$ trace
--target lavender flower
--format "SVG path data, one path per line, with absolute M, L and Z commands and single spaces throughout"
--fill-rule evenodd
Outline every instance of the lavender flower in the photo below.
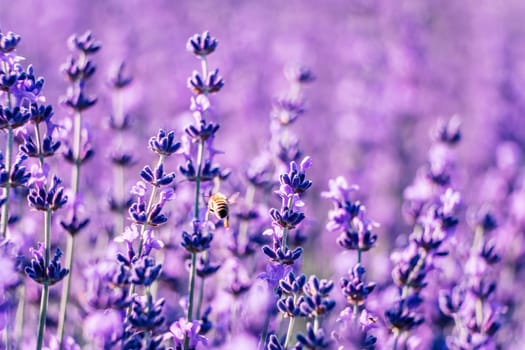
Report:
M 61 249 L 57 249 L 53 258 L 46 267 L 44 259 L 45 252 L 45 248 L 43 244 L 39 244 L 39 249 L 31 249 L 31 252 L 34 256 L 29 265 L 25 267 L 25 271 L 28 276 L 36 282 L 40 284 L 44 284 L 53 285 L 62 280 L 69 272 L 69 270 L 61 267 L 59 260 L 62 255 Z
M 170 332 L 173 337 L 175 349 L 182 350 L 186 339 L 188 339 L 188 343 L 187 348 L 192 350 L 196 348 L 199 343 L 207 345 L 207 341 L 205 337 L 204 337 L 199 334 L 200 328 L 199 322 L 189 322 L 182 318 L 170 326 Z

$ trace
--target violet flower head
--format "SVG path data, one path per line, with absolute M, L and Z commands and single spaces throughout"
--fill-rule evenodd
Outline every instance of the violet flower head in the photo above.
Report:
M 414 294 L 401 302 L 390 308 L 385 313 L 386 319 L 391 329 L 396 333 L 407 332 L 417 327 L 423 323 L 424 319 L 419 312 L 415 311 L 422 302 L 421 298 L 418 294 Z
M 27 111 L 23 110 L 19 107 L 15 107 L 11 109 L 9 108 L 0 106 L 0 129 L 4 129 L 9 128 L 15 129 L 20 127 L 26 124 L 31 118 L 31 114 Z
M 312 318 L 322 316 L 330 312 L 335 306 L 336 302 L 328 296 L 334 286 L 333 282 L 328 280 L 320 280 L 315 276 L 313 274 L 303 288 L 304 293 L 299 300 L 300 308 L 302 315 Z
M 454 286 L 450 291 L 442 290 L 440 292 L 438 301 L 440 309 L 445 315 L 452 317 L 459 312 L 464 302 L 465 302 L 466 292 L 465 288 L 461 286 Z
M 208 94 L 215 93 L 220 91 L 224 85 L 224 80 L 219 74 L 219 70 L 215 69 L 208 74 L 206 79 L 202 79 L 201 73 L 194 71 L 190 78 L 188 78 L 187 84 L 188 88 L 196 94 Z
M 150 208 L 147 208 L 147 205 L 143 198 L 139 196 L 136 202 L 132 203 L 128 211 L 130 216 L 131 220 L 137 224 L 146 224 L 153 227 L 163 225 L 168 221 L 168 217 L 164 214 L 162 212 L 165 202 L 161 200 Z
M 73 212 L 73 216 L 72 214 L 71 219 L 69 222 L 63 221 L 60 222 L 60 224 L 64 230 L 70 234 L 70 235 L 75 236 L 89 224 L 90 220 L 89 218 L 81 219 L 80 220 L 74 211 Z
M 132 279 L 131 282 L 136 285 L 140 285 L 148 287 L 159 277 L 162 266 L 161 264 L 156 264 L 154 259 L 144 254 L 139 260 L 134 263 Z
M 274 239 L 272 247 L 266 245 L 261 248 L 264 253 L 270 260 L 279 264 L 288 265 L 293 265 L 301 256 L 303 252 L 303 247 L 297 247 L 292 250 L 285 246 L 281 246 L 279 242 Z
M 125 69 L 126 66 L 124 62 L 121 62 L 110 74 L 109 82 L 113 88 L 118 89 L 122 89 L 128 86 L 132 83 L 133 79 L 131 76 L 126 74 Z
M 191 52 L 198 57 L 203 57 L 208 55 L 214 52 L 218 45 L 218 42 L 216 38 L 212 37 L 208 31 L 206 31 L 201 34 L 196 34 L 189 38 L 187 44 L 187 50 Z
M 44 262 L 45 247 L 39 242 L 39 248 L 37 249 L 30 248 L 30 252 L 32 253 L 33 257 L 28 266 L 24 269 L 27 275 L 36 282 L 40 284 L 48 283 L 49 286 L 55 284 L 63 279 L 70 271 L 61 267 L 59 260 L 62 254 L 61 250 L 57 248 L 54 256 L 47 267 Z
M 80 35 L 74 34 L 68 38 L 68 43 L 70 50 L 77 50 L 83 52 L 86 56 L 97 52 L 101 47 L 101 43 L 96 41 L 93 37 L 91 31 L 86 31 L 85 33 Z
M 170 156 L 176 152 L 181 146 L 180 142 L 175 141 L 175 132 L 173 131 L 166 132 L 164 129 L 159 129 L 157 135 L 153 137 L 149 140 L 149 146 L 151 150 L 160 155 Z
M 366 272 L 365 268 L 361 264 L 357 263 L 349 272 L 349 276 L 341 278 L 340 283 L 340 287 L 344 296 L 346 297 L 349 304 L 354 305 L 354 304 L 361 305 L 364 303 L 368 296 L 375 288 L 376 284 L 372 282 L 367 283 L 364 279 L 364 276 Z
M 69 82 L 74 82 L 87 80 L 93 76 L 96 70 L 96 66 L 89 60 L 82 61 L 74 56 L 68 56 L 66 63 L 61 65 L 61 71 L 66 77 Z
M 212 122 L 207 122 L 201 119 L 199 128 L 195 127 L 196 126 L 191 125 L 185 129 L 186 133 L 189 135 L 193 142 L 206 141 L 210 138 L 215 136 L 215 134 L 221 126 Z
M 21 39 L 22 38 L 18 35 L 12 32 L 2 33 L 0 31 L 0 51 L 4 54 L 10 53 L 11 52 L 15 50 L 17 46 Z
M 51 184 L 48 190 L 46 187 L 48 187 L 43 184 L 37 184 L 32 186 L 29 191 L 28 198 L 29 206 L 37 210 L 45 211 L 48 210 L 55 211 L 59 209 L 64 206 L 67 201 L 67 197 L 64 193 L 64 187 L 59 187 L 62 182 L 58 177 L 54 176 Z
M 286 317 L 290 318 L 297 317 L 302 315 L 302 311 L 300 307 L 301 306 L 300 302 L 293 297 L 291 296 L 287 296 L 283 298 L 278 300 L 276 305 L 279 312 L 283 314 L 285 318 Z
M 87 96 L 85 93 L 83 87 L 80 89 L 73 87 L 69 87 L 66 92 L 66 96 L 62 99 L 62 103 L 66 106 L 77 112 L 81 112 L 86 110 L 90 108 L 96 104 L 98 98 Z
M 271 334 L 268 340 L 268 344 L 266 350 L 285 350 L 285 349 L 282 343 L 275 334 Z
M 292 271 L 292 267 L 286 264 L 267 264 L 265 272 L 259 273 L 258 278 L 266 281 L 271 289 L 277 288 L 280 283 L 280 280 L 284 278 L 286 275 Z M 286 280 L 290 282 L 290 279 Z
M 291 190 L 294 194 L 301 194 L 307 191 L 312 185 L 312 181 L 306 179 L 305 171 L 312 166 L 312 161 L 310 157 L 305 157 L 299 165 L 295 161 L 290 162 L 290 168 L 289 172 L 281 175 L 280 180 L 281 187 L 289 186 Z
M 312 323 L 308 322 L 306 326 L 306 334 L 301 333 L 297 335 L 298 344 L 293 348 L 297 350 L 308 349 L 329 349 L 332 342 L 330 338 L 326 335 L 324 330 L 320 328 L 316 331 Z
M 201 225 L 199 221 L 195 220 L 193 222 L 193 232 L 189 233 L 185 231 L 182 232 L 182 239 L 181 246 L 189 252 L 196 253 L 204 251 L 210 249 L 210 244 L 213 239 L 213 233 L 203 233 Z
M 188 339 L 188 350 L 195 350 L 198 344 L 207 345 L 207 338 L 201 335 L 200 334 L 200 323 L 197 321 L 189 322 L 185 319 L 181 318 L 170 326 L 169 330 L 170 334 L 173 338 L 175 347 L 176 350 L 182 350 L 184 345 L 185 339 Z
M 31 174 L 26 171 L 26 167 L 22 164 L 28 157 L 23 152 L 19 152 L 12 166 L 11 172 L 9 178 L 9 182 L 12 188 L 25 186 L 29 182 L 31 178 Z M 0 187 L 4 187 L 5 183 L 3 181 L 1 172 L 0 174 Z
M 137 296 L 133 299 L 131 307 L 132 312 L 129 317 L 129 322 L 135 329 L 147 331 L 151 331 L 156 329 L 163 324 L 165 319 L 162 315 L 162 310 L 165 300 L 161 299 L 154 301 L 152 295 L 148 294 L 147 296 Z
M 380 225 L 366 216 L 366 207 L 358 201 L 351 199 L 351 194 L 358 190 L 358 185 L 349 186 L 344 178 L 340 177 L 329 181 L 329 191 L 323 192 L 322 196 L 331 200 L 333 204 L 333 208 L 329 213 L 329 219 L 326 227 L 328 231 L 340 234 L 337 239 L 338 244 L 345 249 L 353 250 L 357 250 L 361 252 L 367 251 L 374 247 L 377 240 L 377 235 L 372 231 Z
M 461 138 L 461 122 L 460 117 L 456 115 L 446 121 L 441 121 L 436 127 L 433 131 L 433 137 L 434 141 L 439 141 L 451 145 L 455 145 L 460 142 Z
M 285 277 L 279 280 L 279 290 L 282 294 L 291 295 L 295 295 L 295 294 L 299 295 L 303 292 L 303 288 L 306 284 L 306 276 L 303 274 L 296 276 L 293 271 L 290 271 Z
M 166 186 L 172 183 L 175 178 L 175 172 L 167 173 L 164 172 L 164 167 L 163 163 L 159 163 L 153 171 L 148 164 L 141 170 L 140 175 L 143 180 L 149 183 L 153 186 L 158 187 L 162 186 Z
M 293 65 L 295 66 L 290 66 L 286 68 L 285 73 L 286 78 L 291 82 L 294 82 L 302 84 L 306 83 L 310 83 L 315 80 L 315 76 L 310 68 L 303 66 L 297 65 Z
M 281 125 L 286 126 L 291 124 L 295 122 L 305 111 L 302 101 L 298 101 L 289 99 L 277 99 L 273 104 L 271 115 L 272 119 L 278 121 Z
M 217 272 L 220 269 L 221 265 L 220 263 L 212 263 L 209 257 L 210 256 L 199 256 L 197 263 L 196 271 L 197 275 L 198 276 L 202 278 L 207 278 L 211 276 Z

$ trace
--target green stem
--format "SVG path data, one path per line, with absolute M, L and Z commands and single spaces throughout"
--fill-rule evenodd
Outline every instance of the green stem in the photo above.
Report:
M 37 345 L 36 350 L 42 350 L 47 309 L 49 293 L 49 285 L 47 273 L 47 269 L 49 265 L 50 257 L 50 239 L 51 217 L 51 209 L 47 209 L 45 213 L 45 224 L 44 231 L 45 249 L 44 264 L 46 269 L 45 276 L 41 298 L 39 322 L 37 341 Z
M 193 319 L 193 307 L 195 283 L 196 270 L 194 267 L 196 264 L 196 258 L 197 254 L 198 253 L 192 252 L 191 257 L 191 262 L 192 268 L 190 271 L 190 280 L 188 292 L 189 292 L 189 297 L 188 312 L 187 319 L 190 323 Z
M 482 326 L 483 324 L 483 317 L 484 319 L 483 310 L 484 304 L 482 299 L 477 299 L 475 303 L 475 316 L 476 322 L 478 326 Z
M 4 190 L 4 194 L 5 202 L 2 208 L 2 214 L 0 224 L 1 233 L 3 239 L 8 238 L 7 233 L 7 229 L 9 218 L 9 200 L 11 185 L 10 181 L 11 167 L 12 158 L 13 138 L 13 130 L 11 126 L 8 126 L 7 130 L 6 151 L 5 167 L 9 175 L 9 179 Z M 7 104 L 9 109 L 12 109 L 12 104 L 11 95 L 10 91 L 7 91 Z M 9 72 L 9 66 L 5 61 L 3 64 L 3 68 L 5 72 Z
M 400 336 L 400 332 L 398 331 L 397 330 L 394 343 L 393 350 L 397 350 L 398 346 L 398 344 Z
M 10 126 L 7 129 L 7 137 L 5 165 L 7 171 L 9 175 L 9 179 L 4 190 L 4 194 L 5 202 L 2 208 L 1 225 L 2 238 L 8 238 L 7 233 L 7 229 L 9 218 L 9 203 L 11 184 L 10 178 L 11 170 L 12 157 L 13 139 L 13 130 Z
M 357 251 L 357 264 L 360 264 L 362 261 L 362 250 L 358 248 Z
M 359 308 L 357 301 L 356 300 L 353 304 L 354 323 L 354 325 L 356 328 L 359 326 L 359 319 L 360 315 Z
M 271 312 L 267 311 L 266 314 L 265 320 L 261 334 L 261 336 L 258 347 L 258 350 L 260 350 L 264 349 L 268 332 L 268 329 L 270 321 L 271 316 Z
M 205 277 L 200 277 L 199 293 L 198 298 L 196 313 L 196 318 L 197 320 L 200 319 L 201 313 L 202 304 L 204 296 Z
M 475 228 L 474 239 L 472 247 L 473 254 L 477 254 L 477 253 L 482 251 L 484 241 L 484 237 L 485 233 L 483 228 L 480 224 Z
M 410 291 L 410 286 L 413 281 L 414 278 L 416 278 L 424 264 L 427 256 L 427 252 L 423 251 L 420 256 L 418 261 L 414 267 L 414 269 L 410 272 L 408 278 L 407 276 L 407 281 L 402 291 L 401 302 L 405 302 L 403 301 L 408 297 L 409 289 Z
M 316 316 L 314 319 L 314 332 L 317 332 L 319 329 L 320 325 L 319 316 Z
M 295 317 L 291 317 L 289 322 L 285 340 L 284 347 L 286 349 L 291 340 L 292 335 L 295 322 Z M 296 304 L 297 300 L 297 295 L 294 295 L 294 304 Z
M 199 215 L 200 193 L 201 181 L 202 163 L 204 151 L 204 141 L 200 140 L 202 141 L 199 141 L 197 159 L 197 174 L 195 182 L 196 182 L 195 190 L 194 209 L 194 218 L 195 220 L 199 220 Z
M 149 221 L 145 221 L 147 222 L 143 223 L 141 228 L 139 245 L 138 250 L 138 258 L 142 255 L 144 243 L 144 234 L 146 231 L 149 224 Z M 148 219 L 159 188 L 156 186 L 154 186 L 151 192 L 149 200 L 147 205 L 146 212 Z M 160 165 L 164 160 L 165 155 L 160 155 L 158 165 Z
M 199 219 L 200 190 L 201 180 L 202 164 L 204 149 L 204 141 L 199 141 L 197 159 L 197 171 L 195 191 L 194 212 L 194 220 L 198 221 Z M 194 289 L 196 272 L 196 253 L 193 252 L 191 256 L 190 278 L 188 292 L 189 290 L 189 302 L 188 309 L 187 320 L 191 322 L 193 318 L 192 312 L 193 312 Z
M 64 338 L 65 326 L 67 315 L 67 308 L 69 301 L 70 293 L 71 281 L 73 266 L 74 240 L 74 236 L 68 234 L 67 238 L 67 242 L 66 255 L 65 259 L 66 267 L 69 271 L 65 278 L 62 288 L 62 297 L 60 302 L 59 321 L 57 331 L 57 336 L 60 345 L 60 349 L 63 349 L 64 344 L 63 340 Z
M 144 243 L 144 233 L 145 233 L 149 223 L 147 220 L 146 222 L 142 224 L 140 233 L 140 237 L 138 249 L 138 258 L 142 255 Z M 157 194 L 158 188 L 157 186 L 153 186 L 147 206 L 146 211 L 146 215 L 148 218 L 153 206 L 153 203 L 155 199 Z M 132 284 L 129 291 L 129 295 L 130 297 L 134 294 L 136 285 Z M 157 167 L 164 162 L 165 155 L 159 155 L 159 159 L 157 165 Z M 129 316 L 131 309 L 131 305 L 127 308 L 126 316 Z
M 73 192 L 75 196 L 79 193 L 80 175 L 81 160 L 80 158 L 81 138 L 82 116 L 81 112 L 75 112 L 74 117 L 74 138 L 73 143 L 74 161 L 74 165 L 72 173 L 72 182 Z
M 35 123 L 35 134 L 38 151 L 38 155 L 41 168 L 44 164 L 44 157 L 42 149 L 43 146 L 42 145 L 40 131 L 39 123 Z
M 291 317 L 290 320 L 288 327 L 288 328 L 284 345 L 285 350 L 286 349 L 291 340 L 293 332 L 293 330 L 295 322 L 295 317 Z
M 63 347 L 63 341 L 65 330 L 65 325 L 67 317 L 67 305 L 69 301 L 71 280 L 73 272 L 73 261 L 74 237 L 68 234 L 66 253 L 66 266 L 69 270 L 69 273 L 66 277 L 62 288 L 57 335 L 60 348 L 61 350 Z M 74 165 L 72 171 L 72 187 L 75 198 L 79 195 L 80 188 L 81 146 L 82 118 L 82 114 L 77 111 L 74 115 L 74 126 L 73 145 Z
M 287 237 L 289 230 L 288 226 L 283 229 L 282 246 L 283 248 L 287 246 Z M 287 206 L 290 211 L 293 201 L 293 196 L 290 196 L 288 200 Z
M 21 284 L 18 288 L 18 301 L 15 322 L 15 328 L 14 332 L 15 342 L 17 344 L 16 348 L 18 348 L 18 343 L 20 345 L 23 334 L 23 329 L 25 314 L 25 301 L 26 289 L 25 284 Z
M 201 180 L 202 164 L 204 152 L 204 141 L 200 140 L 198 145 L 197 162 L 197 172 L 195 189 L 194 210 L 194 220 L 199 222 L 199 212 Z M 193 307 L 195 283 L 196 269 L 196 252 L 191 252 L 191 262 L 189 284 L 188 290 L 189 296 L 187 319 L 190 323 L 193 319 Z M 205 56 L 201 56 L 201 65 L 203 80 L 207 82 L 207 61 Z M 187 336 L 184 343 L 184 349 L 189 350 L 189 339 Z M 207 89 L 204 93 L 206 97 L 208 94 Z

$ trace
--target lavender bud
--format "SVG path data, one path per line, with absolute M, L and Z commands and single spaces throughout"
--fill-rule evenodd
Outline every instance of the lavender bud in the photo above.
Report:
M 208 31 L 206 31 L 201 34 L 196 34 L 189 38 L 187 44 L 187 50 L 200 57 L 203 57 L 210 54 L 214 52 L 218 45 L 217 39 L 212 37 Z

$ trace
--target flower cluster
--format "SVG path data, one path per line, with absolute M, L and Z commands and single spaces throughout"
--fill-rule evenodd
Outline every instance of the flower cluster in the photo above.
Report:
M 154 230 L 168 222 L 168 217 L 164 213 L 166 204 L 174 198 L 174 191 L 170 186 L 175 178 L 175 173 L 165 173 L 164 168 L 165 160 L 176 152 L 180 147 L 180 143 L 174 141 L 173 132 L 167 132 L 161 129 L 156 136 L 152 137 L 149 142 L 151 150 L 158 155 L 158 160 L 154 170 L 148 165 L 144 166 L 140 174 L 142 180 L 137 182 L 131 192 L 136 198 L 129 208 L 129 218 L 132 222 L 121 235 L 115 238 L 115 242 L 126 243 L 127 251 L 126 257 L 119 253 L 118 257 L 120 274 L 117 285 L 120 289 L 128 291 L 129 301 L 119 303 L 121 308 L 127 307 L 123 330 L 120 341 L 124 348 L 144 347 L 161 349 L 160 345 L 162 341 L 163 334 L 158 332 L 165 320 L 162 314 L 164 299 L 155 300 L 151 290 L 153 284 L 159 279 L 162 265 L 156 263 L 152 250 L 164 247 L 164 243 L 155 237 Z M 136 293 L 137 287 L 142 287 L 145 294 L 141 295 Z M 114 279 L 108 281 L 115 283 Z
M 414 183 L 405 193 L 409 218 L 415 223 L 409 238 L 408 244 L 403 250 L 392 255 L 392 259 L 395 265 L 392 271 L 392 279 L 399 289 L 399 298 L 394 305 L 384 312 L 395 338 L 393 346 L 398 347 L 400 339 L 408 337 L 410 332 L 424 322 L 424 317 L 420 310 L 424 300 L 422 292 L 427 286 L 427 276 L 439 266 L 439 258 L 448 255 L 446 245 L 451 238 L 458 223 L 456 213 L 460 200 L 460 194 L 451 187 L 451 183 L 453 164 L 452 147 L 456 144 L 459 136 L 451 137 L 445 137 L 443 132 L 440 132 L 430 153 L 429 162 L 419 174 Z M 451 119 L 449 123 L 455 124 L 455 120 Z M 440 130 L 449 130 L 446 126 Z M 454 132 L 459 135 L 459 131 Z
M 496 347 L 495 334 L 501 326 L 505 307 L 501 305 L 496 296 L 496 283 L 492 277 L 495 266 L 502 260 L 497 253 L 494 242 L 488 239 L 487 235 L 497 227 L 493 224 L 487 225 L 486 219 L 489 215 L 479 215 L 479 220 L 475 224 L 475 235 L 469 257 L 466 263 L 466 275 L 454 286 L 447 290 L 440 290 L 439 304 L 440 310 L 446 315 L 454 319 L 454 331 L 447 339 L 447 344 L 452 348 L 492 348 Z
M 345 178 L 341 176 L 329 182 L 329 190 L 322 193 L 322 196 L 331 200 L 334 208 L 329 212 L 329 219 L 326 227 L 329 232 L 338 233 L 337 244 L 347 250 L 355 250 L 357 254 L 356 263 L 349 269 L 348 276 L 341 277 L 340 282 L 341 291 L 346 300 L 348 305 L 340 314 L 339 320 L 341 328 L 335 337 L 339 344 L 357 344 L 362 348 L 372 348 L 376 342 L 376 337 L 369 333 L 376 319 L 367 312 L 365 303 L 370 294 L 375 288 L 376 284 L 372 282 L 367 282 L 365 278 L 366 270 L 362 263 L 362 252 L 367 252 L 375 246 L 378 236 L 372 231 L 380 225 L 367 217 L 366 208 L 360 201 L 352 199 L 352 194 L 359 189 L 357 185 L 349 186 Z
M 299 165 L 294 161 L 290 162 L 289 172 L 282 174 L 279 181 L 280 185 L 279 190 L 275 192 L 281 197 L 281 209 L 274 208 L 270 209 L 270 215 L 272 219 L 272 228 L 266 232 L 272 236 L 272 246 L 265 245 L 262 250 L 271 260 L 279 264 L 290 265 L 294 264 L 301 256 L 304 248 L 298 247 L 290 249 L 287 242 L 289 232 L 294 229 L 305 219 L 305 214 L 299 210 L 304 204 L 300 199 L 300 195 L 310 188 L 312 184 L 311 180 L 306 179 L 306 175 L 305 171 L 313 164 L 309 157 L 305 157 Z

